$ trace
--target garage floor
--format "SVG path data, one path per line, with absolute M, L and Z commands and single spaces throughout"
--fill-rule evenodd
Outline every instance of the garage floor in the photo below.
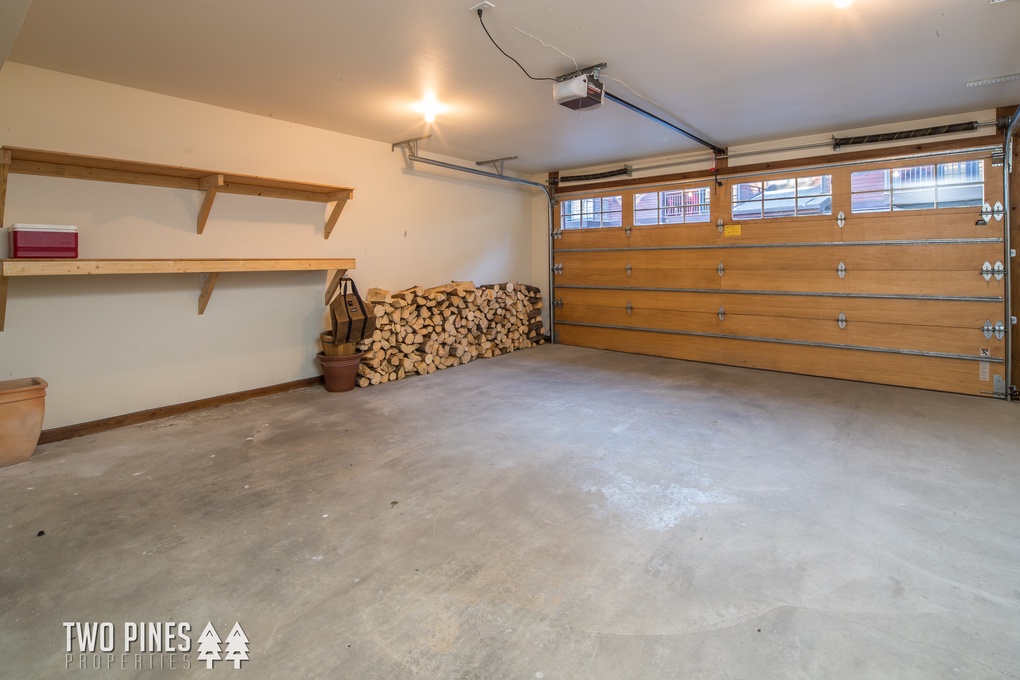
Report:
M 42 447 L 28 463 L 0 470 L 0 663 L 10 678 L 208 676 L 197 638 L 209 622 L 223 640 L 238 621 L 251 650 L 236 674 L 231 659 L 214 661 L 214 670 L 237 678 L 636 678 L 1020 678 L 1020 445 L 1017 440 L 1020 406 L 996 401 L 555 346 L 547 346 L 344 395 L 313 388 Z M 136 642 L 125 655 L 125 623 L 188 622 L 190 650 L 141 654 Z M 76 623 L 112 622 L 114 652 L 81 654 Z M 72 655 L 67 656 L 64 622 L 72 624 Z

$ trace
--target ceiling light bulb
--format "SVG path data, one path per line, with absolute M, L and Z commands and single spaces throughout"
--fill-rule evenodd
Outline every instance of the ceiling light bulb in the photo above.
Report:
M 425 92 L 423 99 L 411 107 L 416 111 L 422 114 L 426 123 L 434 123 L 437 115 L 448 110 L 448 106 L 439 102 L 434 92 L 430 90 Z

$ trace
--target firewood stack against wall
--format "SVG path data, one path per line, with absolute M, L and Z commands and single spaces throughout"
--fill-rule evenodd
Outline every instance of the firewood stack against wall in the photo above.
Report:
M 357 346 L 364 353 L 358 372 L 357 385 L 363 387 L 398 380 L 410 375 L 423 375 L 480 358 L 489 358 L 519 349 L 529 348 L 543 343 L 542 302 L 540 288 L 513 282 L 476 286 L 470 282 L 454 282 L 428 289 L 418 287 L 392 292 L 376 288 L 368 290 L 366 300 L 376 318 L 376 331 Z

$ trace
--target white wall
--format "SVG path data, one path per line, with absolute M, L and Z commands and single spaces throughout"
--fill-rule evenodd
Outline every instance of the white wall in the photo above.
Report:
M 80 257 L 356 257 L 357 268 L 352 274 L 363 291 L 372 286 L 394 289 L 457 280 L 484 282 L 515 280 L 544 285 L 534 278 L 533 201 L 531 189 L 422 166 L 410 170 L 390 145 L 7 62 L 0 72 L 0 144 L 118 158 L 353 187 L 356 191 L 328 242 L 321 237 L 327 207 L 317 203 L 225 195 L 218 196 L 204 235 L 194 233 L 202 196 L 198 192 L 11 174 L 3 228 L 15 223 L 76 224 L 80 231 Z M 199 275 L 16 278 L 10 281 L 5 330 L 0 335 L 0 379 L 39 376 L 49 381 L 45 427 L 49 428 L 314 376 L 318 334 L 325 326 L 322 295 L 327 274 L 295 272 L 222 275 L 204 316 L 197 315 Z M 7 256 L 7 229 L 3 229 L 0 255 Z

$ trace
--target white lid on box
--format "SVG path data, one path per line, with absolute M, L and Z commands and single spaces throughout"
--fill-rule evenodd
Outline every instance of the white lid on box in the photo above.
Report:
M 11 231 L 35 231 L 58 232 L 77 232 L 77 226 L 73 225 L 57 225 L 35 224 L 22 224 L 16 223 L 11 226 Z

